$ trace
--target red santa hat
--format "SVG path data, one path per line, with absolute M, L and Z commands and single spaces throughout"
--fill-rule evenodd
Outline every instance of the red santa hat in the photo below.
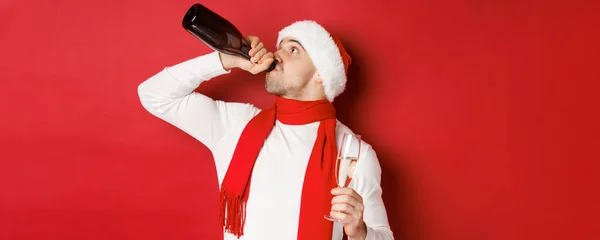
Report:
M 314 21 L 305 20 L 296 22 L 282 29 L 279 33 L 276 47 L 279 48 L 279 45 L 284 38 L 290 37 L 300 42 L 305 50 L 309 55 L 312 61 L 323 81 L 326 98 L 331 102 L 344 91 L 346 85 L 348 68 L 352 61 L 339 39 L 328 32 L 320 25 Z

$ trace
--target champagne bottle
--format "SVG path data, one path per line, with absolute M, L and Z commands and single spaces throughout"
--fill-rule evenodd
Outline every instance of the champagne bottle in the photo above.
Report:
M 227 54 L 238 56 L 248 60 L 250 60 L 249 52 L 251 48 L 244 38 L 240 31 L 231 23 L 227 20 L 204 6 L 200 4 L 196 3 L 187 11 L 183 19 L 182 26 L 189 32 L 214 50 Z M 267 72 L 273 71 L 277 63 L 276 60 L 268 67 Z

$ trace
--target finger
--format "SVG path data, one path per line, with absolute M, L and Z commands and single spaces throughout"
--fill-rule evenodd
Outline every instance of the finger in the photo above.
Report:
M 340 212 L 348 214 L 353 214 L 358 211 L 356 208 L 348 204 L 342 203 L 338 203 L 340 204 L 333 204 L 331 208 L 331 211 L 336 212 Z
M 259 43 L 256 47 L 252 48 L 249 52 L 249 54 L 251 57 L 255 55 L 256 53 L 262 49 L 264 49 L 264 46 L 262 42 L 259 42 Z
M 331 193 L 334 195 L 348 195 L 352 196 L 362 202 L 363 200 L 362 198 L 354 189 L 350 188 L 335 188 L 331 190 Z
M 251 35 L 249 35 L 244 38 L 247 43 L 251 43 L 253 39 L 257 38 L 258 37 Z
M 274 60 L 272 53 L 270 53 L 262 57 L 267 57 L 259 64 L 255 64 L 252 68 L 250 72 L 253 74 L 256 74 L 260 72 L 264 71 L 268 69 L 270 65 Z M 268 55 L 270 56 L 267 56 Z
M 268 52 L 262 56 L 259 61 L 259 62 L 262 61 L 264 62 L 265 61 L 269 59 L 274 59 L 274 53 L 270 52 Z
M 341 195 L 334 197 L 331 202 L 333 204 L 331 205 L 338 204 L 347 204 L 355 208 L 363 210 L 361 209 L 364 207 L 360 206 L 363 204 L 359 200 L 349 195 Z
M 247 39 L 250 44 L 251 48 L 255 48 L 260 42 L 260 39 L 258 37 L 254 36 L 248 36 L 248 39 Z
M 337 212 L 334 211 L 330 212 L 331 217 L 332 217 L 338 221 L 343 223 L 345 224 L 350 223 L 352 219 L 351 215 L 340 212 Z
M 274 54 L 272 53 L 267 53 L 257 62 L 262 65 L 270 66 L 270 65 L 274 60 Z
M 262 49 L 255 55 L 251 59 L 252 62 L 257 63 L 266 53 L 267 55 L 267 52 L 265 48 Z

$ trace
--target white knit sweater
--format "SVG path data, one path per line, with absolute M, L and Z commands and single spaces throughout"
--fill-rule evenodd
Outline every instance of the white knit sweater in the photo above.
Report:
M 262 110 L 250 104 L 217 101 L 194 91 L 201 83 L 228 72 L 223 69 L 217 52 L 213 52 L 164 69 L 139 85 L 138 90 L 142 105 L 152 114 L 184 131 L 208 147 L 213 155 L 217 170 L 219 186 L 222 183 L 240 135 L 246 124 Z M 277 121 L 270 135 L 266 140 L 254 166 L 251 179 L 252 183 L 246 211 L 247 216 L 243 235 L 240 239 L 253 240 L 277 240 L 296 239 L 297 233 L 302 187 L 306 168 L 316 138 L 319 122 L 302 125 L 286 125 Z M 356 192 L 362 196 L 365 207 L 364 220 L 367 226 L 367 239 L 393 239 L 381 195 L 380 179 L 381 169 L 375 153 L 369 145 L 363 142 L 361 149 L 369 149 L 361 155 L 356 167 L 356 171 L 350 185 Z M 343 133 L 352 131 L 338 121 L 336 128 L 338 147 Z M 343 228 L 342 223 L 335 223 L 332 239 L 341 239 Z M 225 240 L 238 239 L 233 235 L 225 232 Z M 323 218 L 316 221 L 328 221 Z

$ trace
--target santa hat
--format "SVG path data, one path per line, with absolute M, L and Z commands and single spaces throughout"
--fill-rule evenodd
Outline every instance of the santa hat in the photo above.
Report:
M 316 22 L 308 20 L 296 22 L 282 29 L 279 33 L 276 47 L 278 48 L 282 40 L 287 37 L 291 37 L 301 43 L 303 47 L 310 57 L 319 74 L 322 78 L 326 97 L 331 102 L 344 91 L 346 85 L 348 68 L 352 60 L 338 38 L 332 35 Z

